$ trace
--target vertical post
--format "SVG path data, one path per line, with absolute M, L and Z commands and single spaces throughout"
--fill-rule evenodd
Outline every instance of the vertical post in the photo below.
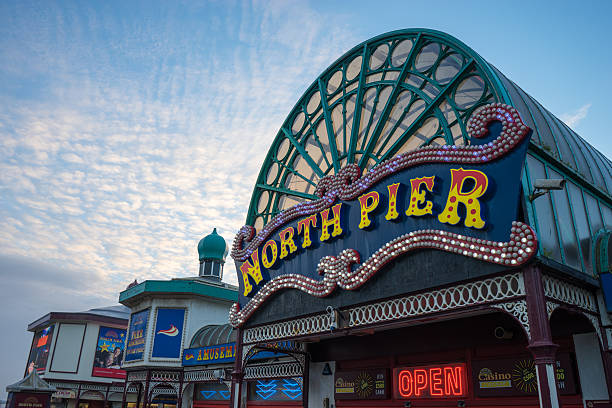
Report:
M 110 386 L 110 384 L 108 384 L 106 389 L 104 401 L 103 406 L 105 408 L 107 408 L 108 401 L 108 397 Z
M 145 384 L 143 402 L 143 408 L 148 408 L 149 404 L 149 389 L 151 374 L 151 370 L 147 370 L 147 372 Z
M 177 399 L 177 408 L 182 408 L 183 404 L 182 403 L 183 391 L 184 375 L 184 371 L 181 371 L 179 377 L 179 391 Z
M 121 408 L 126 408 L 127 406 L 126 400 L 128 385 L 127 379 L 127 375 L 126 374 L 126 379 L 124 383 L 124 387 L 123 391 L 122 396 Z M 137 406 L 136 408 L 138 408 Z
M 307 352 L 304 355 L 303 379 L 303 392 L 302 394 L 303 408 L 308 408 L 309 398 L 308 399 L 309 394 L 309 390 L 310 362 L 310 356 Z
M 77 396 L 76 401 L 75 408 L 79 408 L 81 392 L 81 383 L 79 383 L 77 391 Z
M 142 383 L 138 383 L 138 390 L 137 397 L 136 408 L 142 408 L 141 406 L 143 390 L 143 385 Z
M 541 408 L 559 408 L 559 403 L 555 375 L 555 361 L 557 345 L 552 342 L 550 325 L 547 312 L 541 271 L 537 265 L 533 265 L 523 269 L 523 274 L 526 291 L 526 300 L 530 331 L 530 339 L 528 347 L 533 356 L 535 364 L 540 404 Z
M 235 346 L 235 358 L 234 369 L 231 376 L 231 383 L 230 408 L 239 408 L 241 403 L 242 381 L 243 374 L 242 369 L 242 341 L 243 331 L 240 327 L 237 330 L 237 336 Z

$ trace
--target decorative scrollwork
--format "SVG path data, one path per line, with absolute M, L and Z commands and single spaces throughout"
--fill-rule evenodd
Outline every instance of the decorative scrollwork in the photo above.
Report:
M 527 309 L 526 300 L 516 300 L 514 301 L 490 305 L 493 307 L 501 309 L 512 315 L 517 318 L 517 319 L 523 327 L 526 333 L 528 339 L 530 339 L 530 327 Z
M 272 378 L 299 377 L 303 376 L 303 368 L 299 363 L 295 362 L 287 362 L 289 363 L 271 364 L 252 365 L 244 367 L 244 380 Z
M 586 289 L 547 275 L 543 275 L 543 281 L 545 296 L 566 304 L 572 305 L 593 313 L 598 313 L 597 302 L 594 294 Z

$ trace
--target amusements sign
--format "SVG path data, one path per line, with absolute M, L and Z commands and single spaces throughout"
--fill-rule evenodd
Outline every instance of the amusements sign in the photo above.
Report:
M 92 376 L 122 379 L 126 377 L 126 372 L 120 369 L 125 346 L 126 330 L 100 326 L 94 361 L 94 366 L 92 372 Z
M 131 317 L 127 343 L 125 350 L 125 362 L 140 360 L 144 359 L 144 353 L 148 320 L 149 316 L 149 309 L 147 309 L 133 314 L 132 313 Z
M 158 308 L 157 311 L 156 322 L 153 341 L 153 348 L 151 356 L 157 358 L 180 358 L 185 314 L 185 309 Z
M 492 397 L 515 396 L 538 395 L 536 370 L 534 362 L 531 358 L 525 356 L 513 358 L 478 361 L 473 361 L 472 367 L 475 395 L 479 397 Z M 576 384 L 569 354 L 558 354 L 555 364 L 555 373 L 558 392 L 563 395 L 569 395 L 576 394 Z
M 241 326 L 257 308 L 279 290 L 293 288 L 318 297 L 328 296 L 338 287 L 345 290 L 356 290 L 394 259 L 412 251 L 431 249 L 448 252 L 489 263 L 511 267 L 523 264 L 534 255 L 537 248 L 535 233 L 527 225 L 517 221 L 521 172 L 531 131 L 522 121 L 514 108 L 499 103 L 478 108 L 467 125 L 471 143 L 465 146 L 437 145 L 422 147 L 380 163 L 364 174 L 355 164 L 349 164 L 335 175 L 326 176 L 320 182 L 315 193 L 320 199 L 299 204 L 278 214 L 258 233 L 250 226 L 244 226 L 235 238 L 232 253 L 240 280 L 239 301 L 230 311 L 230 322 L 235 326 Z
M 389 387 L 388 380 L 388 370 L 384 369 L 379 369 L 375 370 L 345 371 L 337 371 L 335 375 L 334 388 L 335 399 L 346 400 L 357 400 L 380 399 L 384 399 L 388 398 L 388 391 Z
M 45 371 L 47 363 L 50 345 L 52 339 L 54 326 L 51 325 L 35 333 L 29 356 L 25 374 L 26 375 L 35 369 L 39 372 Z

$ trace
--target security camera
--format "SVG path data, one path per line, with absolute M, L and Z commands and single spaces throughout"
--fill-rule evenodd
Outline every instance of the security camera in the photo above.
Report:
M 509 330 L 507 330 L 502 327 L 496 327 L 494 330 L 494 336 L 498 339 L 511 339 L 513 336 L 513 332 Z
M 533 185 L 534 189 L 547 190 L 562 190 L 566 183 L 566 179 L 536 179 Z
M 564 189 L 566 183 L 566 179 L 536 179 L 533 184 L 534 190 L 530 195 L 528 200 L 532 201 L 541 196 L 547 193 L 552 190 L 560 190 Z

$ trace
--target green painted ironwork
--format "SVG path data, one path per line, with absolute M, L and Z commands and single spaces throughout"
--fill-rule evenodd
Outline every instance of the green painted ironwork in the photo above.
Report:
M 393 156 L 429 144 L 463 145 L 471 143 L 466 128 L 467 120 L 475 109 L 485 104 L 499 102 L 510 104 L 518 109 L 524 120 L 534 131 L 530 144 L 530 154 L 544 162 L 546 171 L 549 166 L 580 188 L 583 195 L 587 193 L 596 198 L 599 206 L 612 207 L 612 163 L 604 157 L 521 89 L 462 42 L 446 34 L 434 30 L 414 29 L 391 32 L 375 37 L 353 48 L 337 60 L 317 78 L 298 101 L 280 129 L 261 168 L 251 200 L 246 223 L 260 229 L 275 215 L 297 202 L 315 199 L 315 188 L 319 180 L 326 175 L 336 173 L 349 163 L 357 163 L 364 171 Z M 535 207 L 528 199 L 533 181 L 526 164 L 522 181 L 526 220 L 539 232 L 550 227 L 541 224 Z M 579 240 L 577 220 L 559 220 L 554 217 L 561 258 L 565 263 L 565 252 L 558 222 L 571 222 L 575 239 Z M 567 193 L 570 212 L 575 204 Z M 580 252 L 580 261 L 584 271 L 585 263 Z M 555 202 L 549 212 L 556 214 Z M 548 256 L 540 251 L 539 256 Z

